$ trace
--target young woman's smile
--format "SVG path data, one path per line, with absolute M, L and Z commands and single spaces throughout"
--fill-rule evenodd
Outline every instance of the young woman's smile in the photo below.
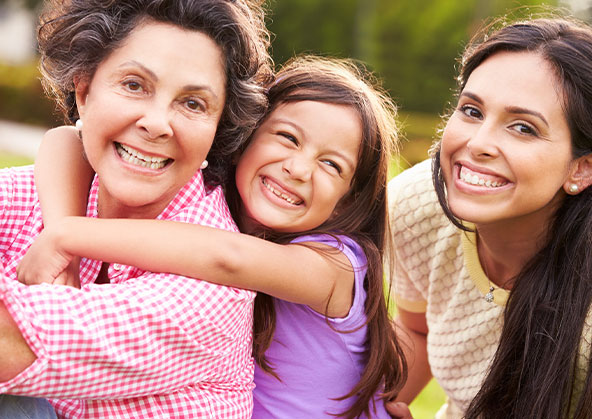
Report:
M 568 176 L 572 160 L 570 131 L 563 111 L 561 91 L 549 86 L 560 86 L 550 65 L 536 53 L 499 52 L 487 59 L 472 72 L 460 96 L 458 104 L 444 131 L 441 146 L 441 162 L 450 208 L 457 217 L 479 224 L 532 219 L 536 224 L 545 221 L 564 195 L 562 187 Z
M 186 31 L 169 24 L 148 21 L 131 32 L 126 41 L 100 64 L 91 80 L 79 80 L 76 87 L 77 101 L 83 125 L 82 134 L 85 151 L 90 163 L 100 178 L 99 209 L 101 217 L 117 217 L 152 218 L 158 215 L 179 190 L 198 171 L 212 144 L 225 101 L 225 73 L 221 49 L 208 37 L 200 32 Z
M 255 133 L 237 166 L 236 182 L 243 204 L 242 228 L 248 229 L 257 225 L 262 225 L 277 231 L 289 232 L 305 231 L 317 227 L 330 218 L 339 201 L 348 191 L 356 168 L 361 138 L 361 122 L 357 113 L 352 107 L 311 101 L 280 104 Z

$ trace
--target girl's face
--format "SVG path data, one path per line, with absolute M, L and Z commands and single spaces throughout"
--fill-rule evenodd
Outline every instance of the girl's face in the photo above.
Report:
M 255 133 L 239 161 L 236 172 L 236 184 L 243 203 L 242 227 L 248 231 L 259 225 L 281 232 L 299 232 L 316 228 L 330 218 L 340 200 L 349 190 L 357 164 L 362 132 L 360 117 L 352 107 L 313 101 L 301 101 L 281 104 L 274 110 Z
M 225 102 L 225 75 L 222 51 L 209 37 L 197 31 L 184 30 L 174 25 L 148 21 L 134 30 L 120 47 L 114 51 L 100 64 L 91 80 L 80 80 L 76 86 L 77 101 L 83 125 L 83 144 L 89 162 L 100 178 L 99 213 L 101 217 L 155 218 L 196 172 L 210 149 Z
M 458 104 L 443 133 L 441 148 L 441 162 L 450 208 L 457 217 L 478 224 L 486 224 L 510 221 L 530 222 L 534 225 L 543 225 L 551 216 L 556 206 L 564 197 L 563 185 L 567 180 L 572 161 L 571 136 L 562 107 L 561 87 L 551 67 L 539 54 L 526 52 L 499 52 L 487 59 L 473 71 L 459 99 Z

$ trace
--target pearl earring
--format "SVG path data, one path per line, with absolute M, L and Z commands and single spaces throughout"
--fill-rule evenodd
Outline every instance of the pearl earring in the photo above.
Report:
M 578 192 L 579 188 L 577 184 L 570 184 L 568 189 L 570 193 L 574 194 Z
M 79 137 L 82 141 L 82 133 L 83 123 L 81 119 L 77 119 L 75 123 L 75 126 L 78 132 Z
M 204 160 L 200 166 L 200 169 L 203 170 L 207 168 L 208 166 L 208 161 L 206 160 Z

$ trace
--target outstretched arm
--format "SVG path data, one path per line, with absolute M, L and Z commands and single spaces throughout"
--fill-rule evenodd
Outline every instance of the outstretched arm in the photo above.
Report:
M 317 243 L 281 245 L 247 235 L 203 226 L 166 221 L 118 219 L 92 219 L 81 217 L 67 217 L 60 221 L 57 226 L 46 229 L 31 249 L 41 245 L 44 254 L 31 256 L 31 251 L 26 257 L 32 257 L 39 270 L 19 271 L 19 277 L 39 278 L 43 275 L 55 275 L 74 254 L 97 260 L 126 264 L 155 272 L 169 272 L 201 279 L 223 285 L 260 291 L 281 299 L 307 305 L 317 311 L 333 317 L 346 316 L 351 305 L 354 273 L 348 258 L 341 252 L 334 251 L 332 247 Z

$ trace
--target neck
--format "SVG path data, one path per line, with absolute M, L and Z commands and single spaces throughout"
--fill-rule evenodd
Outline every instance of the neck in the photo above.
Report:
M 490 281 L 500 287 L 510 289 L 516 277 L 546 242 L 550 218 L 544 221 L 540 220 L 527 221 L 522 219 L 502 224 L 476 225 L 477 237 L 477 245 L 480 262 Z

